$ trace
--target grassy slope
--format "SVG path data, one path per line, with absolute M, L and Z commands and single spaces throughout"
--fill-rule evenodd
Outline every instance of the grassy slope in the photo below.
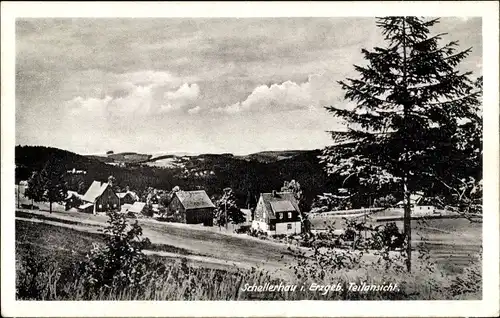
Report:
M 187 253 L 226 261 L 240 263 L 286 274 L 286 266 L 294 262 L 293 257 L 286 245 L 257 239 L 246 235 L 241 235 L 219 232 L 217 228 L 207 228 L 199 226 L 158 222 L 145 219 L 140 221 L 145 236 L 149 238 L 154 244 L 174 247 Z M 471 224 L 465 219 L 444 219 L 442 220 L 429 220 L 424 224 L 420 221 L 414 223 L 414 238 L 418 239 L 422 235 L 433 244 L 428 244 L 431 258 L 442 268 L 450 272 L 455 272 L 472 261 L 476 261 L 475 257 L 481 246 L 481 224 Z M 107 219 L 105 216 L 93 215 L 75 212 L 71 213 L 62 213 L 44 214 L 36 218 L 64 218 L 64 222 L 77 222 L 83 225 L 93 221 L 92 225 L 105 223 Z M 21 216 L 19 212 L 15 215 L 25 217 L 26 212 Z
M 176 226 L 173 224 L 150 224 L 143 223 L 143 227 L 147 236 L 151 238 L 155 235 L 159 235 L 166 244 L 172 245 L 192 251 L 195 253 L 201 253 L 222 259 L 246 263 L 255 266 L 279 270 L 293 261 L 293 257 L 285 245 L 268 243 L 268 242 L 252 238 L 245 235 L 228 235 L 206 230 L 193 230 L 188 227 Z
M 349 295 L 342 293 L 331 293 L 323 297 L 318 293 L 305 292 L 289 293 L 284 295 L 267 293 L 246 293 L 238 292 L 238 286 L 247 283 L 255 283 L 260 284 L 271 283 L 274 278 L 265 274 L 253 273 L 244 271 L 230 272 L 224 271 L 216 272 L 212 270 L 203 269 L 187 271 L 188 276 L 175 274 L 179 272 L 179 267 L 177 263 L 172 263 L 167 267 L 171 272 L 159 280 L 151 281 L 146 287 L 146 292 L 138 295 L 113 290 L 108 294 L 90 296 L 102 300 L 130 300 L 134 299 L 149 300 L 180 300 L 193 299 L 202 300 L 213 299 L 217 300 L 226 299 L 288 299 L 292 300 L 305 299 L 354 299 L 358 298 L 379 299 L 409 299 L 437 299 L 450 298 L 449 292 L 443 292 L 442 288 L 431 288 L 428 282 L 429 277 L 418 273 L 409 276 L 405 273 L 392 276 L 371 270 L 364 272 L 351 272 L 340 271 L 333 274 L 320 283 L 345 282 L 355 282 L 366 281 L 376 283 L 386 282 L 388 276 L 406 289 L 411 296 L 391 294 L 356 293 Z M 45 270 L 47 265 L 55 265 L 57 261 L 61 265 L 70 265 L 85 254 L 95 241 L 100 241 L 100 236 L 43 224 L 36 224 L 17 220 L 16 225 L 16 260 L 26 257 L 32 257 L 26 252 L 30 249 L 35 252 L 36 258 L 46 257 L 47 261 L 41 271 Z M 83 299 L 78 294 L 80 287 L 69 281 L 69 285 L 58 287 L 57 297 L 50 287 L 48 293 L 35 292 L 35 296 L 44 299 Z M 40 288 L 45 288 L 51 283 L 42 278 Z M 476 299 L 480 296 L 480 292 L 465 297 Z M 187 290 L 188 281 L 192 282 L 195 289 Z M 440 284 L 449 285 L 447 279 L 440 278 Z M 307 286 L 312 282 L 318 283 L 317 280 L 302 282 Z M 65 297 L 61 291 L 67 291 Z
M 78 225 L 73 228 L 38 222 L 31 222 L 27 220 L 16 219 L 16 242 L 19 246 L 32 245 L 47 251 L 56 250 L 69 252 L 73 255 L 81 256 L 86 254 L 92 247 L 92 243 L 104 243 L 104 234 L 93 231 L 81 231 L 81 223 L 75 222 L 71 225 Z M 192 254 L 186 250 L 163 244 L 151 244 L 149 250 L 158 252 L 162 251 L 184 255 Z M 47 217 L 43 219 L 50 222 L 53 218 Z M 72 224 L 67 221 L 62 224 Z M 88 223 L 85 227 L 89 227 Z
M 60 227 L 28 222 L 24 221 L 16 220 L 15 230 L 16 242 L 16 261 L 25 256 L 30 250 L 35 251 L 38 256 L 45 257 L 52 257 L 62 264 L 68 265 L 84 259 L 85 255 L 92 247 L 92 242 L 103 242 L 102 235 L 93 233 L 81 232 Z
M 282 270 L 285 266 L 293 261 L 293 257 L 287 249 L 286 245 L 261 240 L 246 235 L 225 233 L 219 233 L 217 228 L 207 228 L 181 224 L 156 222 L 148 220 L 140 220 L 144 235 L 150 239 L 152 243 L 159 245 L 171 246 L 181 250 L 184 250 L 191 254 L 202 255 L 232 262 L 244 263 L 250 266 L 262 267 L 268 270 Z M 80 224 L 92 223 L 92 225 L 100 223 L 104 226 L 108 217 L 97 215 L 92 215 L 76 212 L 71 213 L 65 212 L 55 212 L 51 214 L 36 215 L 36 218 L 56 218 L 63 219 L 65 223 L 72 222 L 76 222 Z M 24 212 L 16 212 L 17 217 L 24 217 L 31 212 L 24 209 Z

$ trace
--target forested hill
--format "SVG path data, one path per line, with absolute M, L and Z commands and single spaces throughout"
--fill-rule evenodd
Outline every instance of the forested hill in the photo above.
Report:
M 155 166 L 151 164 L 128 164 L 125 168 L 108 164 L 97 158 L 84 156 L 78 154 L 55 148 L 36 146 L 17 146 L 15 150 L 16 172 L 16 182 L 28 179 L 33 171 L 40 170 L 48 159 L 53 155 L 61 160 L 64 171 L 73 170 L 85 170 L 87 174 L 77 175 L 68 174 L 68 182 L 74 190 L 86 189 L 93 180 L 105 181 L 110 175 L 114 176 L 119 187 L 123 188 L 127 186 L 137 191 L 143 191 L 148 187 L 169 190 L 177 185 L 186 190 L 195 189 L 205 189 L 210 196 L 220 194 L 225 187 L 231 187 L 237 196 L 240 205 L 244 205 L 249 194 L 254 201 L 258 193 L 279 190 L 285 180 L 296 180 L 301 184 L 308 203 L 318 194 L 332 191 L 336 186 L 327 177 L 318 161 L 319 150 L 284 152 L 271 152 L 239 157 L 228 154 L 208 154 L 195 156 L 171 157 L 175 164 L 164 167 Z

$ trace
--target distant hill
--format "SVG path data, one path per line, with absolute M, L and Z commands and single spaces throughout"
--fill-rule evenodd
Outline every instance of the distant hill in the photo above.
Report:
M 110 163 L 116 161 L 112 158 L 103 156 L 93 155 L 86 155 L 86 157 L 91 159 L 106 163 L 106 162 Z
M 256 161 L 262 163 L 270 163 L 282 160 L 290 159 L 296 156 L 307 153 L 313 150 L 284 150 L 282 151 L 265 151 L 251 154 L 247 155 L 234 155 L 230 153 L 214 154 L 198 154 L 200 155 L 185 153 L 179 153 L 165 154 L 154 156 L 150 158 L 146 161 L 151 166 L 156 166 L 160 167 L 169 166 L 176 161 L 183 160 L 180 158 L 193 158 L 212 157 L 223 156 L 221 157 L 234 158 L 239 159 L 247 161 Z
M 138 163 L 145 162 L 152 158 L 152 155 L 146 154 L 141 154 L 133 152 L 122 152 L 124 153 L 110 154 L 106 156 L 91 155 L 87 155 L 87 157 L 103 162 L 108 163 L 116 162 L 117 163 L 121 162 L 124 163 Z
M 281 160 L 290 159 L 296 156 L 310 152 L 312 150 L 286 150 L 282 151 L 266 151 L 255 153 L 249 155 L 243 156 L 238 157 L 250 161 L 257 161 L 265 163 L 275 162 Z
M 148 161 L 152 156 L 153 155 L 146 154 L 142 154 L 131 152 L 124 152 L 122 153 L 112 154 L 107 157 L 116 161 L 114 162 L 134 163 L 138 163 Z

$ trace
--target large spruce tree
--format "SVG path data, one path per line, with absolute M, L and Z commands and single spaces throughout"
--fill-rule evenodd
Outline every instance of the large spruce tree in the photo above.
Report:
M 417 191 L 425 191 L 439 184 L 445 185 L 451 189 L 459 186 L 465 178 L 480 171 L 482 151 L 481 122 L 481 108 L 482 80 L 474 81 L 470 72 L 462 72 L 456 68 L 472 49 L 457 50 L 458 42 L 440 43 L 444 34 L 431 35 L 429 28 L 438 23 L 439 19 L 426 19 L 414 17 L 385 17 L 377 19 L 377 25 L 381 30 L 385 40 L 385 47 L 376 47 L 370 51 L 362 49 L 366 65 L 354 65 L 359 77 L 338 82 L 345 91 L 345 98 L 352 106 L 327 106 L 328 111 L 344 120 L 347 130 L 332 132 L 332 137 L 343 146 L 325 148 L 321 157 L 329 174 L 351 176 L 356 175 L 361 183 L 378 189 L 389 183 L 399 183 L 404 203 L 404 231 L 406 239 L 407 270 L 411 271 L 411 214 L 410 195 Z

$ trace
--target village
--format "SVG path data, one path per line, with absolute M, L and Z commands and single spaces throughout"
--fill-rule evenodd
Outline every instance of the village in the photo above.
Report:
M 66 213 L 100 215 L 105 215 L 110 212 L 116 212 L 132 219 L 150 219 L 159 221 L 206 227 L 218 227 L 222 230 L 248 234 L 258 237 L 272 238 L 293 237 L 300 239 L 302 234 L 316 234 L 329 232 L 333 226 L 335 235 L 344 235 L 346 219 L 375 224 L 379 222 L 401 221 L 404 213 L 402 200 L 390 206 L 350 209 L 339 205 L 330 211 L 326 206 L 305 211 L 300 209 L 300 192 L 297 188 L 298 181 L 285 182 L 283 188 L 267 193 L 260 193 L 255 206 L 237 207 L 233 199 L 231 200 L 232 193 L 230 188 L 223 189 L 224 195 L 221 199 L 210 198 L 204 189 L 188 190 L 181 189 L 177 186 L 170 190 L 154 189 L 150 187 L 142 193 L 132 190 L 127 186 L 121 191 L 112 175 L 105 181 L 93 181 L 83 194 L 68 189 L 63 201 L 54 204 Z M 437 208 L 428 202 L 422 194 L 418 193 L 411 196 L 412 208 L 412 218 L 454 217 L 455 213 Z M 40 208 L 32 203 L 28 204 L 22 203 L 30 200 L 25 194 L 28 187 L 28 181 L 20 181 L 16 188 L 17 206 L 32 209 Z M 331 193 L 318 194 L 318 203 L 331 197 L 340 198 Z M 73 169 L 69 174 L 85 174 L 86 171 Z M 349 190 L 340 188 L 338 193 L 345 193 Z M 342 198 L 348 198 L 347 194 Z

